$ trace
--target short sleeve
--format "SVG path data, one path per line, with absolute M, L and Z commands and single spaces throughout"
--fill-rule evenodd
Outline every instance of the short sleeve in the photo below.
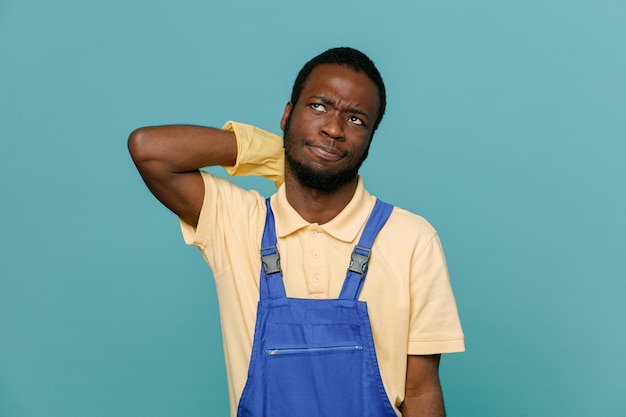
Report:
M 411 289 L 411 309 L 408 354 L 429 354 L 459 352 L 464 351 L 464 337 L 449 277 L 443 250 L 437 234 L 435 234 L 422 251 L 418 254 L 412 266 Z
M 221 129 L 235 133 L 237 143 L 238 153 L 237 160 L 234 166 L 230 167 L 224 167 L 230 176 L 261 176 L 274 182 L 277 188 L 284 182 L 284 159 L 283 138 L 277 135 L 263 130 L 251 125 L 229 121 L 228 120 Z
M 246 190 L 235 185 L 226 179 L 214 176 L 204 171 L 200 171 L 205 185 L 205 197 L 196 228 L 180 219 L 180 224 L 183 237 L 186 244 L 198 247 L 214 273 L 218 273 L 229 268 L 228 263 L 232 253 L 240 253 L 245 246 L 254 247 L 260 241 L 265 215 L 265 209 L 264 198 L 253 190 Z

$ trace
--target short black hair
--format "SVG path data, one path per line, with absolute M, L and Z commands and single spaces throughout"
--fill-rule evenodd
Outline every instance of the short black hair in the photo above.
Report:
M 357 72 L 363 71 L 376 85 L 379 93 L 379 109 L 378 116 L 373 126 L 373 131 L 375 131 L 380 123 L 384 114 L 386 106 L 386 90 L 381 75 L 372 60 L 365 54 L 353 48 L 347 47 L 338 47 L 329 49 L 310 60 L 301 69 L 294 83 L 291 95 L 291 102 L 294 106 L 299 99 L 302 90 L 307 79 L 315 67 L 322 64 L 333 64 L 346 66 Z

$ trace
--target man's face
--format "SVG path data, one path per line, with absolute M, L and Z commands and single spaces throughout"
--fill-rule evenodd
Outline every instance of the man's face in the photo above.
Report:
M 297 103 L 287 103 L 281 122 L 285 137 L 285 156 L 288 164 L 286 168 L 291 171 L 302 185 L 323 192 L 332 193 L 355 178 L 362 163 L 366 158 L 373 132 L 373 125 L 378 115 L 379 107 L 379 98 L 377 86 L 364 72 L 356 72 L 348 67 L 332 64 L 322 64 L 313 69 L 305 83 Z

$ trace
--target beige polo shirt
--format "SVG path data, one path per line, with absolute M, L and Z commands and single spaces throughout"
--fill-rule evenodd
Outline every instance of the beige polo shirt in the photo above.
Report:
M 406 372 L 406 356 L 464 351 L 464 340 L 441 246 L 436 232 L 428 222 L 421 217 L 396 207 L 374 243 L 367 277 L 359 298 L 367 302 L 376 352 L 385 389 L 392 404 L 397 408 L 403 402 Z M 259 249 L 266 213 L 264 199 L 255 191 L 245 190 L 224 179 L 202 171 L 205 187 L 205 198 L 197 229 L 181 221 L 185 243 L 198 247 L 213 272 L 218 295 L 232 417 L 236 415 L 236 409 L 247 378 L 248 364 L 251 353 L 259 291 L 260 258 Z M 352 251 L 359 238 L 376 199 L 365 190 L 361 178 L 351 201 L 337 217 L 323 225 L 307 223 L 288 203 L 283 185 L 270 199 L 275 214 L 278 243 L 287 296 L 301 298 L 337 298 L 341 289 Z M 240 156 L 235 167 L 227 168 L 231 174 L 261 174 L 272 179 L 278 184 L 282 183 L 282 138 L 246 125 L 228 123 L 225 128 L 236 131 Z

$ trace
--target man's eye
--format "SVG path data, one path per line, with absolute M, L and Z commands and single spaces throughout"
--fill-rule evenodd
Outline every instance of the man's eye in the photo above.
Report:
M 325 109 L 324 105 L 318 103 L 314 103 L 310 105 L 313 110 L 321 112 L 325 111 Z
M 355 116 L 350 116 L 348 120 L 352 123 L 359 125 L 363 125 L 364 124 L 362 120 Z

